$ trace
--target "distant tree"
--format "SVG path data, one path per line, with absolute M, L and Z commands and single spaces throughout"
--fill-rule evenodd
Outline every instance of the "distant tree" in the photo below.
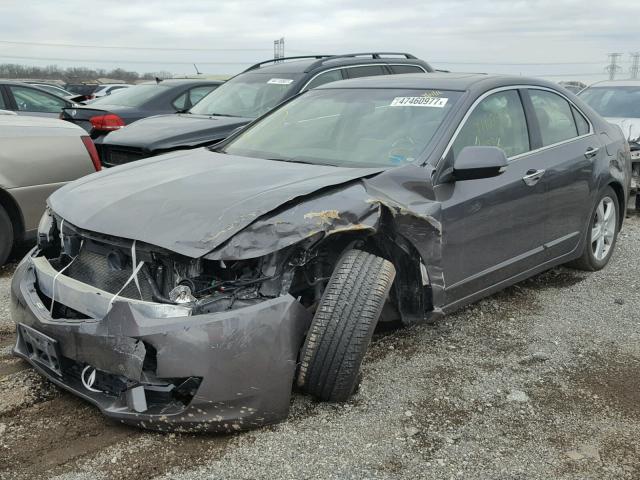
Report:
M 0 64 L 0 78 L 11 79 L 30 79 L 53 80 L 61 80 L 67 82 L 89 82 L 94 81 L 100 78 L 107 78 L 116 79 L 131 83 L 141 79 L 151 80 L 157 77 L 162 79 L 171 78 L 172 74 L 166 71 L 145 73 L 141 75 L 138 72 L 125 70 L 121 68 L 116 68 L 111 70 L 101 69 L 92 69 L 84 67 L 76 67 L 62 68 L 56 65 L 49 65 L 45 67 L 28 66 L 15 64 Z

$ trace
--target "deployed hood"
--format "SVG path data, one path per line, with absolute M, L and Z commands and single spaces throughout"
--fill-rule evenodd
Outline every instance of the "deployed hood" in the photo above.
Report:
M 55 192 L 49 199 L 49 205 L 56 214 L 77 227 L 99 233 L 146 242 L 191 257 L 199 257 L 216 248 L 263 215 L 293 200 L 327 188 L 379 173 L 384 168 L 349 168 L 292 163 L 234 156 L 216 153 L 203 148 L 186 152 L 178 152 L 151 158 L 88 176 L 69 184 Z
M 186 147 L 192 147 L 210 143 L 226 138 L 233 130 L 250 122 L 250 118 L 210 116 L 187 114 L 172 114 L 170 115 L 160 115 L 140 120 L 122 129 L 110 133 L 103 141 L 103 145 L 133 147 L 142 149 L 148 152 Z
M 640 143 L 640 118 L 626 118 L 612 117 L 608 117 L 605 119 L 609 122 L 619 126 L 622 130 L 625 137 L 629 142 L 633 142 Z

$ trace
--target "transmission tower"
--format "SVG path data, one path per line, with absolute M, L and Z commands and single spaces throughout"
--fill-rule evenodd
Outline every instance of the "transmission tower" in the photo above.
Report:
M 631 58 L 631 66 L 629 70 L 630 70 L 631 78 L 634 79 L 638 79 L 638 78 L 640 71 L 640 52 L 637 51 L 630 54 Z
M 276 40 L 274 40 L 274 59 L 279 59 L 284 58 L 284 37 L 281 38 Z
M 610 64 L 604 69 L 609 73 L 609 80 L 614 80 L 616 73 L 622 69 L 618 64 L 618 60 L 623 55 L 620 53 L 609 53 L 608 56 Z

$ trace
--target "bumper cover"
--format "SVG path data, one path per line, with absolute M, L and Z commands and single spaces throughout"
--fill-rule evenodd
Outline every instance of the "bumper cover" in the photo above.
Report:
M 200 315 L 170 317 L 162 308 L 158 317 L 149 316 L 153 309 L 123 300 L 114 300 L 112 309 L 100 318 L 77 320 L 52 318 L 39 295 L 46 287 L 47 270 L 34 256 L 35 250 L 28 254 L 15 271 L 11 289 L 11 311 L 14 322 L 32 328 L 57 341 L 60 355 L 67 366 L 61 374 L 35 358 L 19 330 L 14 353 L 28 361 L 40 373 L 56 384 L 94 404 L 106 415 L 122 422 L 154 430 L 203 431 L 231 432 L 280 421 L 287 417 L 298 352 L 311 319 L 310 313 L 289 294 L 231 311 Z M 56 279 L 56 300 L 79 311 L 90 309 L 99 311 L 108 293 L 83 284 L 83 291 L 74 289 L 72 280 L 62 274 Z M 142 389 L 150 400 L 157 392 L 158 379 L 196 380 L 197 389 L 187 400 L 166 402 L 143 402 L 145 409 L 136 408 Z M 82 380 L 83 368 L 95 369 L 101 376 L 117 378 L 121 392 L 89 390 Z M 149 364 L 154 368 L 154 385 L 148 381 Z

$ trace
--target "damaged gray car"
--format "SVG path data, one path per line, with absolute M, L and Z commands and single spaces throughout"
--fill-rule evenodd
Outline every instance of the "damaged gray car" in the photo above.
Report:
M 39 242 L 17 268 L 12 285 L 12 313 L 19 334 L 14 352 L 54 383 L 97 405 L 103 413 L 122 422 L 156 430 L 235 431 L 279 421 L 287 416 L 293 387 L 326 401 L 345 401 L 358 385 L 360 365 L 377 323 L 428 321 L 553 266 L 569 262 L 581 269 L 598 270 L 606 265 L 613 252 L 629 192 L 629 152 L 620 130 L 554 84 L 538 80 L 480 75 L 428 74 L 368 78 L 332 83 L 293 98 L 212 149 L 175 152 L 85 177 L 53 193 L 39 227 Z

